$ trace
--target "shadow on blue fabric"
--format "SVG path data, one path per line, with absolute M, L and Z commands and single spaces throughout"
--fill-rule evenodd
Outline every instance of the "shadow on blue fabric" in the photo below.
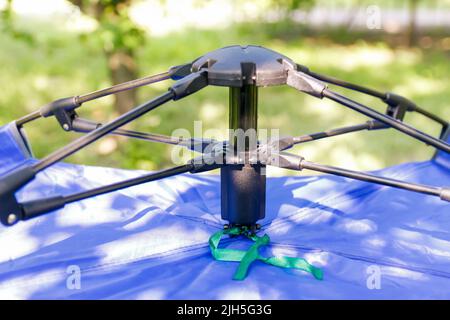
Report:
M 268 267 L 258 262 L 252 264 L 250 276 L 241 282 L 231 280 L 237 264 L 216 261 L 211 257 L 208 246 L 208 237 L 221 228 L 224 222 L 220 217 L 220 185 L 218 175 L 183 175 L 149 183 L 74 203 L 37 219 L 19 223 L 11 228 L 0 227 L 0 298 L 13 299 L 344 299 L 450 299 L 450 205 L 432 197 L 334 176 L 299 176 L 267 178 L 267 216 L 262 222 L 263 230 L 271 236 L 271 245 L 265 249 L 267 254 L 304 257 L 324 270 L 325 281 L 317 281 L 302 271 Z M 18 192 L 18 199 L 29 200 L 59 194 L 67 194 L 136 176 L 143 172 L 60 163 L 37 175 L 35 180 Z M 433 160 L 403 164 L 376 171 L 378 175 L 439 186 L 450 186 L 450 155 L 439 152 Z M 12 123 L 0 128 L 0 175 L 22 164 L 35 161 L 22 135 Z M 224 240 L 225 247 L 248 248 L 248 241 L 228 241 Z M 78 286 L 71 285 L 76 277 Z

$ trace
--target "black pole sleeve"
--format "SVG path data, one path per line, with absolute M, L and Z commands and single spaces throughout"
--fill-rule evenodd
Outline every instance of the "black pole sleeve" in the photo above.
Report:
M 22 209 L 22 213 L 21 220 L 27 220 L 38 216 L 64 207 L 66 203 L 64 196 L 55 196 L 43 199 L 28 201 L 22 204 L 21 203 Z
M 394 119 L 390 117 L 352 100 L 334 92 L 326 88 L 323 92 L 323 96 L 328 98 L 358 112 L 383 123 L 414 138 L 445 152 L 450 153 L 450 145 L 447 143 L 422 132 L 400 121 Z
M 21 208 L 15 197 L 15 192 L 20 189 L 29 182 L 35 178 L 35 172 L 31 166 L 26 167 L 22 167 L 8 173 L 0 178 L 0 222 L 4 225 L 8 226 L 13 224 L 19 220 L 21 216 Z

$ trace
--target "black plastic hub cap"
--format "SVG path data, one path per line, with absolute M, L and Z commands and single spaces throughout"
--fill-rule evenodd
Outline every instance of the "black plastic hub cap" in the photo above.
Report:
M 236 87 L 241 87 L 245 85 L 267 86 L 286 85 L 287 73 L 288 69 L 296 69 L 296 65 L 292 60 L 285 56 L 272 50 L 259 46 L 243 46 L 235 45 L 226 47 L 210 52 L 195 60 L 192 64 L 192 71 L 196 72 L 203 69 L 208 71 L 208 81 L 209 85 Z

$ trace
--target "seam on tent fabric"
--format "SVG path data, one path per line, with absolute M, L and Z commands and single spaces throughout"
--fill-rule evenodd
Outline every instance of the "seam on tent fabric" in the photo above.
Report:
M 209 252 L 209 247 L 202 242 L 180 248 L 170 250 L 165 252 L 152 255 L 145 256 L 138 259 L 126 259 L 108 263 L 95 264 L 91 266 L 81 268 L 81 273 L 86 272 L 99 271 L 107 268 L 119 266 L 126 264 L 133 263 L 142 263 L 146 260 L 152 259 L 153 260 L 157 260 L 177 255 L 177 260 L 186 256 L 186 254 L 190 253 L 189 256 L 192 257 L 193 256 L 192 251 L 198 250 L 201 251 Z M 64 269 L 60 269 L 63 271 L 54 271 L 46 274 L 45 277 L 42 277 L 43 281 L 48 281 L 56 278 L 60 278 L 62 273 L 64 276 L 68 276 L 64 273 Z M 15 287 L 27 286 L 31 280 L 15 280 L 17 281 L 12 281 Z M 0 282 L 0 290 L 6 286 Z M 36 279 L 39 279 L 39 275 L 37 275 L 32 281 L 36 281 Z M 11 284 L 7 284 L 7 288 L 11 288 Z M 64 263 L 64 261 L 59 262 L 53 262 L 56 263 Z M 205 253 L 203 252 L 199 252 L 198 255 Z
M 282 247 L 291 248 L 298 250 L 312 252 L 326 252 L 334 254 L 348 259 L 372 263 L 376 263 L 378 265 L 382 265 L 390 267 L 394 267 L 408 270 L 421 273 L 450 279 L 450 272 L 427 268 L 412 265 L 406 265 L 402 264 L 374 258 L 351 254 L 345 252 L 325 249 L 313 248 L 307 246 L 301 245 L 273 242 L 273 246 L 274 245 Z
M 178 214 L 168 213 L 165 211 L 168 215 L 174 216 L 188 220 L 201 223 L 207 225 L 214 227 L 221 228 L 223 227 L 223 225 L 214 221 L 210 220 L 206 220 L 201 218 L 197 218 L 195 217 L 182 215 Z
M 183 258 L 189 253 L 188 256 L 192 257 L 191 252 L 197 250 L 202 251 L 209 252 L 209 244 L 203 241 L 194 244 L 165 251 L 158 253 L 143 256 L 137 259 L 125 259 L 119 260 L 112 262 L 95 264 L 81 269 L 82 272 L 87 271 L 93 271 L 106 269 L 106 268 L 118 266 L 131 263 L 142 263 L 146 260 L 152 259 L 153 260 L 158 260 L 170 257 L 176 256 L 176 260 Z M 68 261 L 54 261 L 53 264 L 61 263 L 65 263 Z M 231 242 L 231 239 L 225 239 L 221 242 L 226 243 Z M 61 273 L 57 272 L 54 272 L 53 278 L 57 277 Z M 46 276 L 45 279 L 51 279 L 53 273 L 49 273 L 49 277 Z M 14 282 L 17 283 L 28 283 L 26 280 Z M 203 254 L 203 252 L 199 252 L 198 255 Z M 3 286 L 0 282 L 0 288 Z M 21 271 L 19 269 L 13 271 Z
M 328 252 L 344 258 L 356 261 L 374 263 L 390 267 L 394 267 L 420 273 L 443 278 L 450 278 L 450 274 L 444 271 L 398 264 L 382 260 L 378 260 L 362 256 L 354 255 L 339 251 L 318 249 L 300 245 L 281 244 L 274 241 L 271 246 L 288 247 L 303 251 L 316 252 Z M 125 260 L 120 262 L 100 264 L 87 267 L 88 268 L 82 268 L 82 272 L 90 272 L 99 271 L 111 267 L 118 266 L 129 263 L 136 264 L 143 263 L 149 259 L 156 260 L 173 256 L 178 255 L 176 260 L 185 256 L 189 253 L 189 257 L 198 256 L 204 254 L 208 249 L 208 245 L 196 244 L 197 245 L 192 245 L 181 248 L 184 255 L 180 256 L 178 251 L 181 249 L 175 249 L 167 251 L 164 255 L 159 254 L 155 256 L 150 255 L 137 260 Z M 50 281 L 61 276 L 61 272 L 48 273 L 41 281 Z M 29 285 L 29 281 L 25 280 L 20 281 L 14 281 L 14 287 L 21 287 Z M 191 252 L 199 250 L 197 254 Z M 0 283 L 0 288 L 4 287 Z M 36 282 L 36 278 L 32 280 Z M 8 287 L 12 285 L 10 283 Z

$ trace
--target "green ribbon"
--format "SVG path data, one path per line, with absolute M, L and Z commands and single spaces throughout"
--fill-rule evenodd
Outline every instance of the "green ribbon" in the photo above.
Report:
M 255 260 L 259 260 L 267 264 L 283 268 L 299 269 L 311 273 L 316 279 L 321 280 L 323 279 L 323 271 L 320 269 L 308 263 L 305 259 L 301 258 L 281 256 L 282 257 L 264 257 L 259 254 L 259 248 L 269 244 L 270 240 L 269 236 L 266 234 L 261 237 L 251 233 L 246 227 L 234 227 L 229 229 L 221 230 L 212 235 L 209 240 L 209 244 L 212 256 L 217 260 L 221 261 L 240 262 L 240 263 L 233 277 L 234 280 L 242 280 L 246 278 L 250 266 Z M 220 241 L 223 235 L 238 236 L 242 235 L 254 241 L 254 244 L 246 251 L 234 249 L 220 249 L 219 246 Z

